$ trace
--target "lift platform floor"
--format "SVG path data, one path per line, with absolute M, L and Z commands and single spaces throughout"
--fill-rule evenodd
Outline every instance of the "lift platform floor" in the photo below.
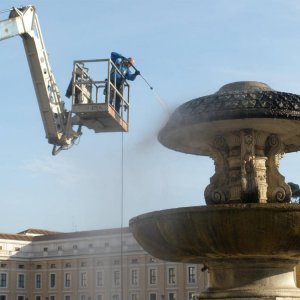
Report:
M 89 104 L 74 104 L 72 108 L 72 112 L 79 117 L 81 124 L 89 128 L 89 129 L 93 129 L 96 133 L 103 132 L 128 132 L 128 124 L 116 111 L 112 105 L 105 103 L 91 103 Z

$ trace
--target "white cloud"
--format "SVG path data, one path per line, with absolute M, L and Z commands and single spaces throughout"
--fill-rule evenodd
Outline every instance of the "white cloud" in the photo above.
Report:
M 77 166 L 70 161 L 66 160 L 66 158 L 63 159 L 59 158 L 45 157 L 43 158 L 39 158 L 25 161 L 20 165 L 20 169 L 30 173 L 32 176 L 37 177 L 49 176 L 60 184 L 66 186 L 74 185 L 80 181 L 82 176 L 80 171 Z

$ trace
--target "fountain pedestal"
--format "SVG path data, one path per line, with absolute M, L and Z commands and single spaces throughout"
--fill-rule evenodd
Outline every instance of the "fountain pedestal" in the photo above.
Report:
M 173 209 L 149 213 L 130 219 L 130 226 L 134 236 L 143 248 L 152 255 L 163 260 L 190 263 L 202 263 L 207 269 L 208 283 L 205 290 L 200 292 L 194 299 L 242 299 L 246 300 L 266 299 L 289 300 L 300 299 L 300 292 L 295 283 L 294 276 L 294 267 L 300 262 L 300 204 L 290 204 L 291 190 L 284 177 L 279 172 L 279 161 L 283 154 L 300 150 L 300 96 L 276 91 L 264 84 L 255 82 L 239 82 L 224 86 L 215 94 L 190 101 L 177 108 L 166 125 L 159 134 L 159 141 L 168 148 L 186 153 L 210 156 L 215 162 L 215 173 L 205 191 L 206 206 Z
M 243 259 L 230 261 L 225 260 L 210 262 L 208 265 L 209 270 L 208 277 L 208 284 L 207 289 L 198 296 L 198 299 L 283 299 L 300 299 L 298 288 L 295 286 L 294 275 L 294 267 L 298 261 L 281 260 L 253 259 Z

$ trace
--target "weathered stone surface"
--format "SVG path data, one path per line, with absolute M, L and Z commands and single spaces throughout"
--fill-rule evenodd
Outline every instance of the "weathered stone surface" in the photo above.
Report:
M 270 259 L 283 259 L 300 260 L 300 205 L 294 204 L 234 204 L 230 205 L 206 206 L 180 208 L 158 211 L 141 215 L 130 220 L 130 227 L 136 239 L 149 253 L 158 258 L 169 261 L 176 261 L 198 263 L 212 259 L 263 257 Z
M 279 172 L 279 161 L 285 152 L 300 151 L 300 96 L 288 93 L 274 91 L 266 84 L 255 82 L 238 82 L 223 86 L 216 94 L 195 99 L 180 106 L 173 114 L 158 136 L 159 141 L 168 148 L 186 153 L 211 156 L 215 163 L 215 173 L 205 191 L 205 199 L 208 206 L 179 208 L 149 213 L 131 219 L 130 227 L 136 239 L 144 249 L 152 255 L 162 260 L 205 264 L 208 279 L 207 288 L 194 299 L 203 299 L 286 300 L 300 299 L 300 292 L 295 284 L 293 271 L 295 266 L 300 260 L 300 204 L 290 204 L 291 190 Z
M 275 299 L 280 296 L 284 299 L 295 299 L 300 298 L 300 293 L 295 284 L 293 271 L 295 266 L 300 260 L 300 206 L 296 204 L 233 204 L 227 205 L 177 208 L 149 213 L 134 218 L 129 222 L 133 234 L 142 247 L 152 255 L 162 260 L 193 263 L 203 263 L 208 269 L 208 284 L 205 291 L 200 294 L 199 299 Z
M 279 135 L 285 145 L 285 152 L 290 152 L 300 150 L 300 96 L 289 93 L 274 91 L 268 85 L 257 82 L 236 82 L 224 86 L 217 93 L 207 96 L 197 98 L 185 103 L 177 108 L 165 126 L 160 132 L 158 138 L 161 143 L 167 147 L 174 150 L 194 154 L 209 155 L 210 153 L 207 143 L 215 136 L 224 134 L 225 132 L 249 128 Z
M 205 199 L 207 204 L 253 203 L 277 203 L 290 202 L 291 196 L 291 188 L 285 183 L 284 178 L 279 172 L 279 161 L 285 153 L 300 150 L 300 96 L 288 93 L 274 91 L 268 85 L 257 82 L 236 82 L 224 86 L 215 94 L 191 100 L 177 108 L 166 125 L 160 132 L 158 138 L 161 143 L 171 149 L 187 153 L 210 156 L 215 162 L 215 173 L 205 191 Z

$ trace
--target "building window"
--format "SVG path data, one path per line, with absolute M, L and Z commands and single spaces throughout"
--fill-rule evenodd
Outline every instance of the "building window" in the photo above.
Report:
M 80 272 L 80 287 L 82 288 L 86 288 L 87 286 L 87 272 Z
M 103 295 L 97 295 L 97 300 L 104 300 Z
M 50 288 L 55 288 L 56 286 L 56 274 L 54 273 L 50 273 L 49 284 Z
M 120 264 L 120 260 L 114 260 L 113 264 L 115 265 L 119 265 Z
M 120 271 L 114 271 L 113 274 L 113 285 L 116 287 L 120 285 Z
M 41 269 L 43 267 L 40 265 L 36 265 L 36 269 Z
M 48 250 L 47 246 L 46 248 L 45 246 L 43 249 L 44 252 L 47 252 Z
M 174 284 L 176 283 L 176 279 L 175 268 L 173 267 L 169 267 L 168 270 L 168 284 Z
M 81 295 L 80 298 L 80 300 L 87 300 L 87 299 L 86 295 Z
M 24 265 L 18 265 L 19 270 L 20 269 L 24 269 Z
M 7 264 L 5 263 L 1 263 L 0 266 L 2 268 L 6 268 L 7 266 Z
M 50 264 L 50 268 L 56 268 L 56 265 L 54 264 Z
M 131 294 L 131 296 L 130 300 L 138 300 L 138 295 L 136 294 Z
M 168 300 L 175 300 L 176 298 L 176 297 L 175 293 L 172 292 L 168 294 Z
M 0 295 L 0 300 L 7 300 L 6 295 Z
M 39 295 L 35 296 L 35 300 L 41 300 L 41 296 L 37 296 Z
M 52 295 L 50 296 L 50 300 L 55 300 L 56 298 L 56 296 Z
M 138 270 L 136 269 L 132 269 L 131 272 L 131 285 L 133 286 L 137 286 L 138 284 Z
M 113 295 L 112 300 L 119 300 L 120 299 L 119 295 Z
M 0 273 L 0 288 L 7 288 L 7 273 Z
M 66 288 L 70 288 L 71 286 L 71 273 L 67 272 L 64 274 L 64 287 Z
M 71 263 L 66 263 L 65 266 L 65 268 L 71 268 Z
M 81 267 L 87 267 L 87 262 L 83 261 L 82 263 L 81 261 Z
M 150 285 L 156 285 L 157 283 L 157 269 L 153 268 L 150 268 L 149 271 L 149 281 Z
M 78 247 L 75 243 L 73 246 L 74 251 L 75 250 L 79 248 Z
M 193 284 L 196 283 L 196 267 L 194 266 L 188 266 L 187 270 L 188 272 L 188 282 L 189 284 Z
M 193 300 L 194 293 L 193 292 L 189 292 L 188 295 L 188 300 Z
M 62 251 L 62 249 L 63 251 L 62 246 L 58 246 L 58 251 Z
M 71 296 L 69 295 L 65 295 L 64 300 L 71 300 Z
M 25 300 L 25 296 L 23 296 L 19 295 L 18 297 L 17 295 L 17 300 Z
M 157 296 L 156 293 L 150 293 L 149 296 L 149 300 L 157 300 Z
M 103 271 L 97 271 L 96 276 L 96 283 L 97 287 L 102 287 L 104 283 L 103 282 Z
M 41 274 L 35 274 L 35 287 L 36 289 L 40 289 L 41 287 Z
M 23 288 L 21 289 L 25 288 L 25 274 L 17 274 L 17 288 Z M 22 297 L 24 296 L 19 296 Z
M 133 258 L 131 261 L 132 264 L 138 264 L 138 259 L 137 258 Z

